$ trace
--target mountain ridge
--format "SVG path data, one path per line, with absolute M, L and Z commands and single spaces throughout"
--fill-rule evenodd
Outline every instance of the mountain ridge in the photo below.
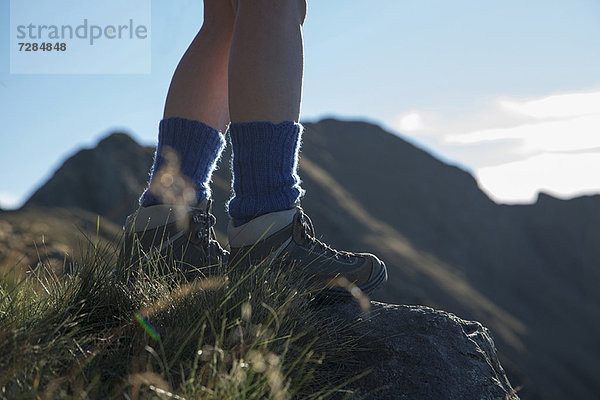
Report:
M 472 175 L 458 167 L 446 164 L 419 148 L 371 123 L 327 119 L 314 123 L 306 123 L 300 165 L 300 175 L 308 192 L 302 204 L 316 223 L 317 232 L 335 247 L 355 251 L 373 251 L 385 260 L 390 270 L 390 283 L 374 298 L 391 302 L 426 305 L 445 309 L 464 318 L 481 320 L 496 337 L 501 359 L 513 383 L 526 385 L 520 396 L 525 399 L 578 397 L 594 398 L 600 387 L 593 379 L 597 371 L 594 361 L 600 351 L 593 338 L 600 333 L 600 317 L 596 316 L 600 298 L 593 289 L 600 277 L 594 266 L 600 264 L 600 252 L 594 245 L 600 237 L 600 196 L 583 196 L 568 201 L 540 193 L 536 203 L 525 205 L 497 205 L 478 186 Z M 38 205 L 76 207 L 102 215 L 118 224 L 135 206 L 137 197 L 146 183 L 154 149 L 134 144 L 122 136 L 110 135 L 94 149 L 75 154 L 26 202 L 26 208 Z M 216 204 L 224 204 L 230 196 L 230 148 L 227 149 L 213 179 L 213 196 Z M 215 207 L 221 239 L 227 220 L 224 207 Z

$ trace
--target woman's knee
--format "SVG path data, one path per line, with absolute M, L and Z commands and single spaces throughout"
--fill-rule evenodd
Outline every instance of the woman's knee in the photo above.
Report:
M 303 24 L 305 20 L 307 11 L 307 0 L 230 0 L 233 11 L 237 14 L 240 9 L 247 7 L 252 7 L 255 9 L 264 9 L 269 11 L 269 13 L 275 17 L 282 15 L 293 16 L 298 20 L 300 24 Z

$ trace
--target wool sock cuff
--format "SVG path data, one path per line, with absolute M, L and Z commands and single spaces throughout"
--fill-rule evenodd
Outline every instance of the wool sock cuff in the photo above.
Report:
M 140 198 L 140 204 L 145 207 L 163 203 L 177 203 L 181 202 L 192 205 L 198 204 L 203 199 L 211 196 L 210 181 L 213 172 L 225 146 L 226 142 L 222 134 L 216 129 L 209 126 L 202 122 L 176 117 L 171 117 L 162 120 L 159 125 L 158 143 L 151 175 L 149 187 Z M 161 173 L 169 170 L 172 176 L 165 179 L 161 179 Z
M 277 124 L 266 122 L 231 123 L 229 129 L 233 153 L 232 165 L 233 177 L 233 189 L 234 195 L 228 204 L 228 212 L 237 224 L 246 222 L 258 216 L 268 213 L 291 208 L 298 203 L 304 192 L 300 185 L 301 181 L 297 173 L 298 158 L 303 128 L 301 124 L 291 121 L 287 121 Z

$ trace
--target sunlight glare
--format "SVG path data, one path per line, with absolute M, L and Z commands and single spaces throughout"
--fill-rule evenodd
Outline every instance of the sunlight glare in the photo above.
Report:
M 409 113 L 405 114 L 398 117 L 398 121 L 397 125 L 400 131 L 407 132 L 412 132 L 424 129 L 423 119 L 420 113 L 412 112 Z

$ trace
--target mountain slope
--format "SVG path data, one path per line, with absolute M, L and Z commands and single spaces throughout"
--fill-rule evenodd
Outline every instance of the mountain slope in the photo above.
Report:
M 436 305 L 465 316 L 485 321 L 497 338 L 504 363 L 511 372 L 526 371 L 527 379 L 518 372 L 512 382 L 525 384 L 523 398 L 530 392 L 543 393 L 543 398 L 593 398 L 600 388 L 593 378 L 599 372 L 594 361 L 600 353 L 597 343 L 600 298 L 580 289 L 583 281 L 593 288 L 600 282 L 597 275 L 600 259 L 595 244 L 600 238 L 600 224 L 594 222 L 600 208 L 600 196 L 562 202 L 545 196 L 535 206 L 497 206 L 480 191 L 472 177 L 463 171 L 444 164 L 400 139 L 372 125 L 327 120 L 308 127 L 305 137 L 303 158 L 317 165 L 352 195 L 362 209 L 368 211 L 372 220 L 383 222 L 396 231 L 396 236 L 390 230 L 375 240 L 367 240 L 372 249 L 382 256 L 390 266 L 392 283 L 384 294 L 384 300 L 403 301 L 406 293 L 419 302 Z M 310 169 L 303 168 L 302 175 L 310 194 L 321 204 L 331 191 L 331 185 L 323 184 L 312 187 Z M 418 253 L 413 259 L 400 251 L 402 241 Z M 329 209 L 343 208 L 344 196 L 340 197 Z M 364 225 L 339 232 L 362 232 Z M 304 203 L 307 208 L 314 206 L 308 196 Z M 325 237 L 344 237 L 328 231 Z M 576 276 L 575 271 L 582 271 L 584 280 Z M 415 299 L 415 287 L 423 296 Z M 569 373 L 570 365 L 577 369 L 577 373 Z
M 45 184 L 40 187 L 23 206 L 43 206 L 78 207 L 98 214 L 120 224 L 137 204 L 137 199 L 145 185 L 149 175 L 149 169 L 148 165 L 152 165 L 154 150 L 137 144 L 132 138 L 123 133 L 115 133 L 100 141 L 95 149 L 83 149 L 68 159 L 64 163 Z
M 317 230 L 329 243 L 341 249 L 374 252 L 387 262 L 391 280 L 374 298 L 391 302 L 429 305 L 453 312 L 464 318 L 479 320 L 489 327 L 497 342 L 501 359 L 514 385 L 525 384 L 521 398 L 594 398 L 600 390 L 596 361 L 600 353 L 597 337 L 600 333 L 600 296 L 594 291 L 600 280 L 600 251 L 595 245 L 600 238 L 600 195 L 561 202 L 543 194 L 535 205 L 523 206 L 500 206 L 491 201 L 478 187 L 472 176 L 456 167 L 447 165 L 398 137 L 368 123 L 325 120 L 306 125 L 299 171 L 308 194 L 302 204 L 313 219 Z M 74 206 L 100 214 L 118 223 L 135 208 L 135 201 L 145 184 L 152 161 L 153 149 L 141 147 L 122 135 L 113 135 L 101 142 L 97 149 L 82 151 L 66 162 L 49 182 L 34 194 L 27 205 Z M 228 148 L 212 182 L 219 234 L 222 239 L 227 221 L 224 204 L 230 195 L 230 152 Z

